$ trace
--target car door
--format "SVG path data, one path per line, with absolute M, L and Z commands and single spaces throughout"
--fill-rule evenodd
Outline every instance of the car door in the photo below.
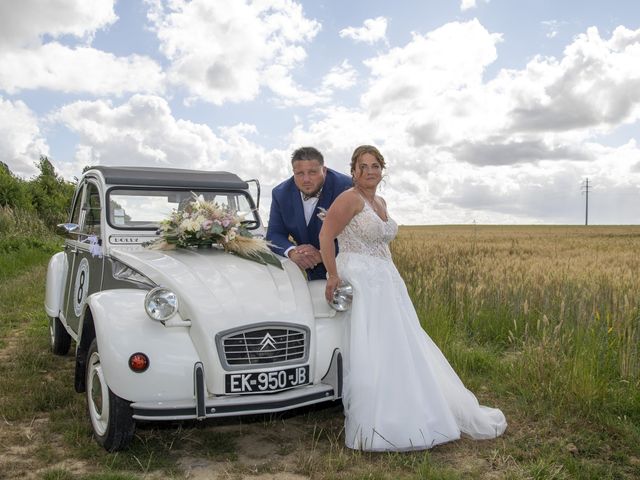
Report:
M 103 211 L 99 185 L 94 180 L 86 179 L 78 192 L 75 201 L 71 221 L 79 225 L 76 231 L 69 235 L 65 242 L 65 254 L 68 266 L 66 284 L 66 293 L 63 309 L 66 323 L 74 332 L 78 332 L 80 318 L 84 309 L 87 297 L 101 289 L 104 260 L 102 253 Z

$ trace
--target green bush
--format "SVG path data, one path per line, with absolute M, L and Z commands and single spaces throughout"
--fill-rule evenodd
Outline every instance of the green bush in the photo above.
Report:
M 14 175 L 5 163 L 0 162 L 0 206 L 29 210 L 33 209 L 29 193 L 27 189 L 27 182 Z M 0 228 L 0 232 L 2 232 L 3 228 Z
M 67 219 L 69 207 L 74 190 L 74 185 L 66 181 L 57 175 L 53 166 L 47 157 L 41 156 L 38 166 L 40 173 L 37 177 L 28 183 L 28 191 L 30 195 L 32 204 L 40 217 L 48 227 L 53 228 L 58 224 L 63 222 Z
M 0 162 L 0 207 L 9 208 L 17 212 L 35 212 L 45 225 L 51 229 L 66 220 L 69 207 L 74 190 L 74 185 L 66 181 L 57 174 L 52 164 L 46 156 L 41 156 L 37 165 L 40 172 L 33 180 L 24 180 L 14 175 L 5 163 Z M 5 231 L 2 224 L 0 224 L 0 233 Z
M 0 248 L 13 249 L 8 246 L 13 245 L 18 241 L 30 241 L 40 239 L 54 237 L 53 232 L 38 215 L 35 211 L 28 209 L 16 208 L 12 208 L 8 206 L 0 206 L 0 231 L 2 234 L 0 237 Z

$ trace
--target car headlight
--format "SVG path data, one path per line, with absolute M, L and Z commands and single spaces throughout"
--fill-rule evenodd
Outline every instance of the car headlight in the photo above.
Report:
M 352 302 L 353 294 L 353 288 L 351 284 L 343 282 L 335 289 L 332 299 L 329 303 L 331 307 L 337 311 L 345 311 L 350 308 Z
M 174 316 L 178 309 L 178 298 L 176 294 L 168 288 L 162 287 L 156 287 L 148 292 L 145 298 L 144 304 L 147 315 L 153 320 L 164 322 Z

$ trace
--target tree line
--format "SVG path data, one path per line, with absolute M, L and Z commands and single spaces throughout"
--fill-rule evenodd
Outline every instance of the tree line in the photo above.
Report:
M 48 157 L 42 155 L 36 165 L 40 173 L 30 179 L 23 179 L 12 173 L 8 166 L 0 160 L 0 207 L 9 208 L 16 212 L 22 211 L 37 215 L 47 227 L 53 228 L 67 219 L 68 211 L 75 188 L 75 184 L 67 181 L 58 175 Z

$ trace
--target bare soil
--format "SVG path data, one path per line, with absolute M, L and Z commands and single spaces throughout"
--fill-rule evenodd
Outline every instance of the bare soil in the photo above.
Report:
M 412 463 L 420 463 L 420 454 L 367 454 L 348 450 L 340 443 L 341 437 L 332 441 L 325 438 L 314 441 L 314 433 L 308 422 L 308 415 L 304 414 L 275 421 L 257 422 L 246 424 L 240 419 L 230 424 L 219 426 L 212 423 L 204 428 L 224 431 L 236 435 L 234 454 L 222 456 L 201 453 L 196 442 L 185 442 L 184 446 L 176 446 L 178 454 L 177 472 L 169 477 L 199 480 L 300 480 L 330 478 L 368 478 L 367 473 L 388 471 L 389 476 L 372 478 L 395 478 L 393 471 L 398 470 L 402 477 L 411 477 Z M 78 458 L 61 437 L 50 432 L 48 416 L 44 415 L 27 422 L 9 422 L 3 419 L 0 431 L 0 479 L 41 479 L 45 473 L 55 469 L 65 471 L 79 478 L 108 471 L 93 459 Z M 430 462 L 462 478 L 497 479 L 519 471 L 517 462 L 502 452 L 505 437 L 494 441 L 476 442 L 466 439 L 436 448 L 429 453 Z M 138 471 L 130 471 L 135 477 L 153 480 L 167 478 L 167 473 L 162 470 L 145 471 L 143 460 Z M 331 428 L 338 428 L 343 420 L 339 407 L 331 407 L 322 415 L 331 417 L 323 422 Z M 46 444 L 53 444 L 58 458 L 64 460 L 51 462 L 41 454 Z

